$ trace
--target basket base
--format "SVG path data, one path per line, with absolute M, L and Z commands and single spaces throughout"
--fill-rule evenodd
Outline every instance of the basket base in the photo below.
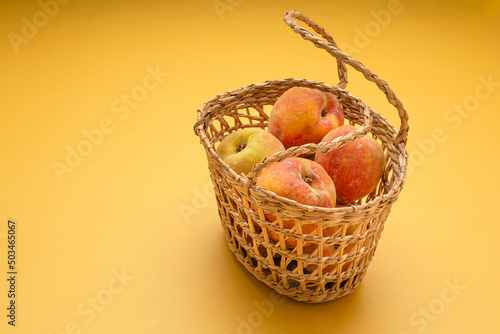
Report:
M 230 234 L 225 233 L 227 244 L 235 257 L 246 269 L 249 273 L 272 289 L 283 295 L 300 302 L 311 303 L 322 303 L 337 300 L 350 294 L 359 286 L 367 271 L 367 266 L 362 270 L 346 273 L 338 277 L 334 276 L 324 276 L 322 281 L 318 281 L 316 285 L 310 284 L 305 290 L 298 281 L 283 276 L 278 281 L 274 280 L 270 269 L 261 264 L 259 265 L 255 259 L 246 251 L 240 252 L 237 240 L 235 245 Z

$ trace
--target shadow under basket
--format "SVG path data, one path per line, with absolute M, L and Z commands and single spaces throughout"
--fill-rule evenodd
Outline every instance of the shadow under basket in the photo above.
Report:
M 387 217 L 403 186 L 406 175 L 408 155 L 405 148 L 408 131 L 408 116 L 403 106 L 386 83 L 356 60 L 340 51 L 332 37 L 311 19 L 299 12 L 289 11 L 284 14 L 285 22 L 297 33 L 336 58 L 340 83 L 336 86 L 309 80 L 289 78 L 263 82 L 223 93 L 206 102 L 198 111 L 197 120 L 194 129 L 206 151 L 210 175 L 214 186 L 219 215 L 228 245 L 240 263 L 259 280 L 278 292 L 299 301 L 313 303 L 331 301 L 350 294 L 361 282 L 373 257 Z M 270 164 L 294 156 L 313 156 L 316 151 L 325 152 L 366 135 L 372 136 L 382 145 L 386 161 L 385 170 L 377 187 L 365 198 L 341 207 L 325 208 L 303 205 L 256 186 L 255 182 L 261 170 Z M 266 129 L 270 111 L 274 103 L 286 90 L 297 86 L 313 88 L 334 94 L 343 107 L 346 121 L 356 126 L 356 131 L 327 143 L 301 145 L 277 153 L 257 164 L 249 174 L 238 175 L 216 154 L 216 145 L 229 134 L 241 128 L 254 127 Z M 347 80 L 346 64 L 362 73 L 366 79 L 376 84 L 386 96 L 389 103 L 397 109 L 401 120 L 399 131 L 384 118 L 346 90 Z M 317 37 L 297 24 L 295 19 L 300 20 L 316 31 L 322 38 Z M 277 219 L 271 222 L 266 220 L 266 214 L 273 214 Z M 303 229 L 313 232 L 302 233 Z

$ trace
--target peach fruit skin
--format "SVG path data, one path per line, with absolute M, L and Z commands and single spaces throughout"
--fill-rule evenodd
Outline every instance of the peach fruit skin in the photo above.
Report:
M 333 208 L 336 204 L 336 193 L 335 186 L 331 179 L 323 168 L 318 164 L 311 160 L 297 157 L 290 157 L 281 162 L 277 162 L 270 165 L 263 169 L 256 182 L 257 186 L 265 188 L 273 192 L 277 195 L 290 199 L 302 204 L 322 207 Z M 305 224 L 301 226 L 303 234 L 310 234 L 317 228 L 317 224 Z M 285 238 L 286 247 L 293 248 L 297 245 L 297 240 L 293 238 Z M 283 220 L 284 228 L 290 229 L 295 226 L 294 220 Z M 269 235 L 274 242 L 279 241 L 279 235 L 272 231 L 269 231 Z M 276 220 L 276 216 L 270 213 L 265 213 L 266 220 L 272 222 Z M 332 235 L 333 231 L 328 230 L 323 233 L 324 236 Z M 303 178 L 310 177 L 311 181 L 309 185 Z
M 319 91 L 320 90 L 303 87 L 292 87 L 280 96 L 274 105 L 269 118 L 268 131 L 278 138 L 283 144 L 287 148 L 294 146 L 298 146 L 309 143 L 319 143 L 324 136 L 331 130 L 339 126 L 344 124 L 344 114 L 341 105 L 332 93 Z
M 266 157 L 270 156 L 275 153 L 284 150 L 284 147 L 278 139 L 268 132 L 259 128 L 243 128 L 235 131 L 223 139 L 217 148 L 217 154 L 238 174 L 244 173 L 248 174 L 256 163 L 260 163 Z M 238 152 L 238 146 L 243 143 L 245 145 L 243 149 Z
M 353 142 L 349 142 L 342 147 L 331 150 L 325 153 L 317 152 L 315 156 L 315 161 L 322 165 L 334 182 L 336 189 L 337 202 L 340 204 L 347 204 L 362 198 L 367 195 L 376 188 L 382 176 L 385 164 L 384 154 L 381 146 L 376 140 L 366 135 L 358 139 Z M 353 125 L 343 125 L 329 132 L 322 140 L 322 142 L 329 142 L 336 138 L 357 130 Z
M 327 257 L 330 258 L 335 252 L 338 246 L 334 245 L 326 246 L 323 250 L 323 257 Z M 318 244 L 311 244 L 303 248 L 303 254 L 313 254 L 318 248 Z M 323 267 L 321 274 L 325 275 L 336 269 L 336 265 L 328 265 Z M 353 235 L 360 224 L 348 227 L 346 232 L 346 236 Z M 346 272 L 353 262 L 353 260 L 349 260 L 342 264 L 341 272 Z M 312 274 L 319 267 L 314 264 L 308 264 L 305 268 L 308 272 Z M 355 244 L 349 244 L 343 249 L 343 254 L 349 254 L 354 248 Z M 338 227 L 339 230 L 343 227 Z M 365 245 L 365 242 L 362 243 Z

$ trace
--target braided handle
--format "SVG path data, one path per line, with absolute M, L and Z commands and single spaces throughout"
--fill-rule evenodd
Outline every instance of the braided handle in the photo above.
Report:
M 310 27 L 317 33 L 323 37 L 326 41 L 338 49 L 338 46 L 333 38 L 324 28 L 317 24 L 314 20 L 303 14 L 298 12 L 289 11 L 284 14 L 286 24 L 290 25 L 286 18 L 287 18 L 287 13 L 295 13 L 300 20 L 305 23 Z M 348 81 L 347 80 L 347 68 L 344 62 L 339 58 L 337 58 L 337 68 L 339 79 L 339 84 L 336 86 L 343 89 L 347 86 Z M 306 30 L 301 28 L 305 33 L 306 31 L 308 35 L 313 36 L 310 32 Z M 298 25 L 295 23 L 297 27 Z
M 305 39 L 310 41 L 317 47 L 325 50 L 337 59 L 337 67 L 340 83 L 336 86 L 343 89 L 347 86 L 347 69 L 345 64 L 349 64 L 355 69 L 363 74 L 366 79 L 376 84 L 379 89 L 385 94 L 388 102 L 397 109 L 401 122 L 400 129 L 394 140 L 396 145 L 403 144 L 405 147 L 409 128 L 408 121 L 409 117 L 401 101 L 397 98 L 392 90 L 385 81 L 380 78 L 358 61 L 339 50 L 338 46 L 330 34 L 313 20 L 307 16 L 297 11 L 288 11 L 284 13 L 284 21 L 291 27 L 293 31 L 299 34 Z M 289 157 L 297 156 L 314 152 L 326 152 L 332 149 L 340 147 L 344 145 L 348 142 L 353 141 L 366 135 L 371 129 L 373 118 L 368 107 L 361 102 L 363 107 L 364 124 L 356 130 L 344 136 L 335 138 L 333 141 L 316 144 L 311 143 L 296 147 L 292 147 L 284 151 L 276 153 L 264 159 L 253 167 L 252 171 L 246 175 L 241 175 L 246 179 L 243 190 L 245 194 L 248 194 L 249 187 L 256 182 L 256 179 L 264 167 L 275 162 L 279 162 L 284 160 Z M 324 38 L 324 40 L 314 35 L 309 31 L 301 27 L 295 20 L 296 19 L 303 22 Z M 352 96 L 348 91 L 348 96 Z
M 396 145 L 402 144 L 406 146 L 406 142 L 409 128 L 408 121 L 409 117 L 401 101 L 397 98 L 392 90 L 387 83 L 368 69 L 360 62 L 339 50 L 336 44 L 328 33 L 313 20 L 301 13 L 296 11 L 288 11 L 284 13 L 284 22 L 289 25 L 293 31 L 299 34 L 305 39 L 310 41 L 317 47 L 325 50 L 337 59 L 340 82 L 338 87 L 345 88 L 341 86 L 347 83 L 347 76 L 345 68 L 346 63 L 350 65 L 355 69 L 363 74 L 366 79 L 376 84 L 379 89 L 385 94 L 389 103 L 395 107 L 398 111 L 399 116 L 401 120 L 401 125 L 398 133 L 394 140 Z M 319 34 L 326 39 L 326 41 L 314 35 L 309 31 L 301 27 L 295 20 L 296 19 L 303 22 L 310 26 Z

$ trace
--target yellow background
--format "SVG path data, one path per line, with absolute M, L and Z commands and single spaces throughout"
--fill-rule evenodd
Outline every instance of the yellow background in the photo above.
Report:
M 498 244 L 499 232 L 498 195 L 500 75 L 500 1 L 272 1 L 254 0 L 152 1 L 72 1 L 51 8 L 53 16 L 41 13 L 41 4 L 34 0 L 3 2 L 0 6 L 0 136 L 1 170 L 0 179 L 0 328 L 2 333 L 283 333 L 490 333 L 499 332 Z M 289 9 L 302 11 L 324 26 L 344 49 L 388 82 L 410 114 L 410 176 L 390 215 L 376 254 L 362 283 L 350 296 L 318 306 L 272 299 L 271 290 L 248 274 L 229 251 L 221 228 L 210 183 L 204 151 L 192 129 L 198 107 L 218 93 L 271 79 L 293 77 L 337 84 L 334 58 L 293 33 L 281 17 Z M 7 326 L 7 219 L 14 219 L 17 225 L 17 327 Z M 348 89 L 397 125 L 398 117 L 377 88 L 351 70 Z M 68 151 L 79 147 L 87 155 L 59 175 L 53 165 L 66 165 Z M 141 100 L 127 106 L 122 99 L 134 91 Z M 85 147 L 86 133 L 95 133 L 95 145 Z M 33 31 L 22 27 L 36 21 L 39 27 Z M 148 71 L 160 73 L 155 84 Z M 255 305 L 273 305 L 263 312 Z

